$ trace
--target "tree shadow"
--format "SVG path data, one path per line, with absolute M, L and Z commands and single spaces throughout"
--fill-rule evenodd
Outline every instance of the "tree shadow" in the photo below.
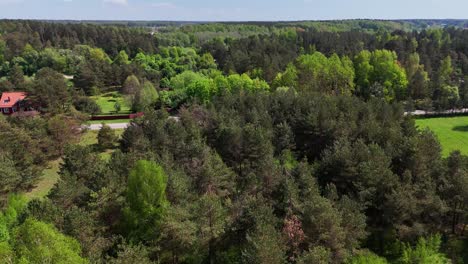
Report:
M 464 132 L 468 132 L 468 125 L 463 125 L 465 126 L 456 126 L 451 130 L 455 131 Z

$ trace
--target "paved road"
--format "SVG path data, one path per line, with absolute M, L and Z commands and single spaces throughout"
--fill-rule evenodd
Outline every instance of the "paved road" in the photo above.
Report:
M 405 112 L 405 115 L 412 114 L 410 115 L 417 116 L 422 116 L 441 115 L 460 114 L 468 113 L 468 108 L 464 108 L 460 109 L 455 109 L 439 111 L 428 111 L 418 110 L 411 112 Z
M 126 123 L 113 123 L 105 124 L 111 127 L 111 129 L 115 130 L 118 129 L 126 129 L 130 124 L 130 122 Z M 102 124 L 92 124 L 90 125 L 83 125 L 82 129 L 96 130 L 100 130 L 102 126 Z M 175 116 L 171 116 L 167 119 L 172 120 L 173 120 L 177 122 L 180 120 L 180 117 Z
M 124 129 L 128 127 L 129 123 L 109 123 L 111 124 L 106 124 L 112 129 L 116 130 L 117 129 Z M 85 128 L 88 128 L 90 130 L 100 130 L 102 126 L 102 124 L 93 124 L 89 125 L 83 127 Z

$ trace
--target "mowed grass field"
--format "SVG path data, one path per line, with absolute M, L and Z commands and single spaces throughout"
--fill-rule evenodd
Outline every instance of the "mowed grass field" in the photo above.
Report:
M 114 114 L 127 114 L 131 112 L 130 106 L 128 104 L 122 94 L 116 91 L 112 92 L 105 93 L 97 96 L 90 97 L 100 106 L 101 110 L 101 114 L 105 115 Z M 117 101 L 120 104 L 121 108 L 120 112 L 116 112 L 114 107 Z
M 462 116 L 458 117 L 448 117 L 436 118 L 416 119 L 416 125 L 421 129 L 429 128 L 431 130 L 436 134 L 441 144 L 443 151 L 443 156 L 446 157 L 453 151 L 460 150 L 463 155 L 468 155 L 468 116 Z

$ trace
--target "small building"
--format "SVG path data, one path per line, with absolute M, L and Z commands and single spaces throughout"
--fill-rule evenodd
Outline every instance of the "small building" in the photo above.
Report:
M 23 111 L 27 111 L 29 110 L 26 105 L 25 100 L 27 96 L 28 95 L 24 92 L 5 92 L 1 94 L 0 103 L 0 112 L 4 114 L 5 115 L 10 115 L 16 112 Z

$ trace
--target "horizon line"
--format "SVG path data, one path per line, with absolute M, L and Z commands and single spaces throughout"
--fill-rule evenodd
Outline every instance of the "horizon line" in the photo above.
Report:
M 64 19 L 50 18 L 0 18 L 0 21 L 8 20 L 37 21 L 63 21 L 84 22 L 88 21 L 93 22 L 177 22 L 182 23 L 186 22 L 209 23 L 233 23 L 240 23 L 244 22 L 245 23 L 270 22 L 274 23 L 287 22 L 329 22 L 352 21 L 362 20 L 373 21 L 432 21 L 430 20 L 441 21 L 445 20 L 452 21 L 468 21 L 468 18 L 397 18 L 393 19 L 385 18 L 358 18 L 316 19 L 280 20 L 162 20 L 140 19 L 116 19 L 118 20 L 110 19 L 74 19 L 62 18 Z

